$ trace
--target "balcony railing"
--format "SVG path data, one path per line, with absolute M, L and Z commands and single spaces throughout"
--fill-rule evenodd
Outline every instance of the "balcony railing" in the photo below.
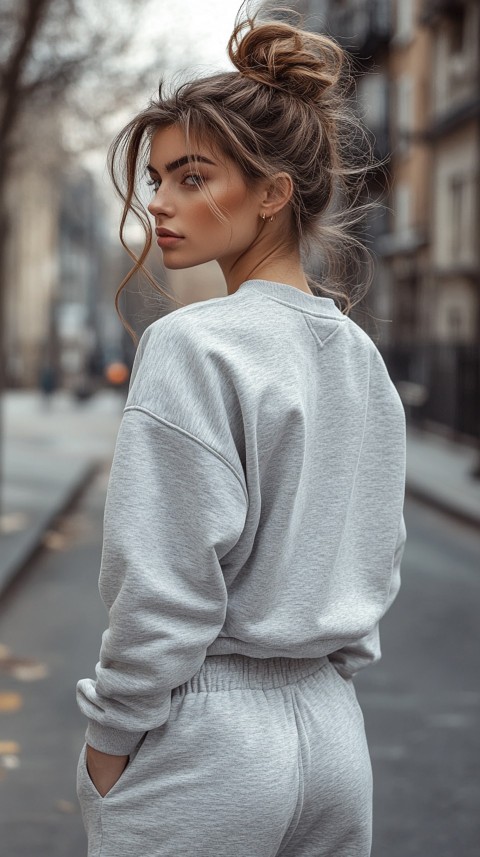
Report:
M 442 15 L 445 16 L 454 17 L 465 7 L 465 0 L 423 0 L 420 13 L 420 19 L 421 23 L 429 24 L 437 17 Z
M 373 53 L 389 41 L 392 31 L 391 5 L 383 0 L 359 0 L 340 6 L 334 3 L 331 4 L 328 20 L 329 27 L 333 36 L 350 52 L 355 54 L 364 53 Z
M 477 344 L 470 344 L 411 341 L 405 344 L 397 343 L 382 346 L 381 350 L 391 377 L 400 390 L 409 382 L 423 388 L 424 393 L 415 406 L 413 402 L 406 403 L 407 421 L 421 428 L 436 425 L 449 429 L 453 437 L 478 439 L 479 426 L 478 403 L 480 396 L 480 369 Z

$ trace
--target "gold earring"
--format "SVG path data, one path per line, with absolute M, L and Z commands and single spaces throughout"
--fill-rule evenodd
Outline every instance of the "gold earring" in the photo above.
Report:
M 270 217 L 269 220 L 271 222 L 273 222 L 275 219 L 275 215 L 274 215 Z
M 263 212 L 260 216 L 263 221 L 265 222 L 266 216 L 265 212 L 264 214 Z

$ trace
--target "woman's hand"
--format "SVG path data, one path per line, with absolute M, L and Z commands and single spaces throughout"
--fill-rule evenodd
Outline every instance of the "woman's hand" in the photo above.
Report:
M 87 752 L 86 757 L 87 767 L 87 771 L 95 787 L 103 798 L 118 780 L 128 764 L 129 756 L 127 755 L 118 756 L 105 753 L 98 750 L 87 744 Z

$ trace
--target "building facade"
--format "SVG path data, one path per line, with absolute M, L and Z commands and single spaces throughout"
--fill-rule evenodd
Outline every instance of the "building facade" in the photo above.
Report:
M 477 443 L 480 429 L 479 339 L 480 335 L 480 0 L 306 0 L 301 4 L 308 28 L 332 35 L 354 57 L 359 112 L 374 135 L 377 158 L 389 155 L 387 169 L 370 178 L 368 194 L 381 202 L 383 210 L 367 227 L 376 261 L 376 276 L 366 300 L 379 319 L 379 337 L 375 337 L 404 401 L 409 421 L 468 443 Z
M 59 279 L 57 248 L 58 244 L 60 192 L 58 177 L 58 165 L 60 161 L 59 141 L 59 125 L 53 112 L 47 118 L 39 116 L 35 122 L 35 135 L 33 139 L 26 122 L 19 127 L 17 153 L 7 184 L 5 197 L 9 215 L 6 255 L 5 331 L 6 381 L 11 386 L 35 385 L 38 381 L 46 339 L 52 323 L 51 310 Z
M 480 431 L 479 345 L 480 341 L 480 2 L 473 0 L 454 1 L 424 0 L 419 4 L 418 26 L 429 34 L 432 44 L 432 65 L 428 119 L 425 138 L 430 151 L 431 173 L 429 206 L 430 236 L 428 266 L 423 279 L 423 297 L 420 322 L 430 347 L 427 351 L 425 370 L 430 395 L 425 417 L 436 425 L 441 424 L 460 436 L 477 437 Z
M 112 250 L 105 224 L 101 201 L 94 180 L 88 171 L 68 157 L 62 146 L 62 125 L 60 113 L 53 108 L 48 113 L 30 114 L 19 123 L 16 152 L 6 190 L 9 224 L 7 243 L 5 302 L 6 319 L 5 330 L 6 386 L 31 388 L 46 383 L 73 388 L 97 367 L 100 373 L 106 328 L 101 316 L 108 284 L 105 269 Z

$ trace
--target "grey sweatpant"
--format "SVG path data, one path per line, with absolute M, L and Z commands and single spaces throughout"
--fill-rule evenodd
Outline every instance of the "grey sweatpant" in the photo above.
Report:
M 369 857 L 371 846 L 372 777 L 363 719 L 352 680 L 343 679 L 328 659 L 250 658 L 236 654 L 208 656 L 195 676 L 173 691 L 169 719 L 160 727 L 147 732 L 132 754 L 124 772 L 103 799 L 91 781 L 85 763 L 86 744 L 80 752 L 77 774 L 77 792 L 88 837 L 88 857 L 302 857 Z

